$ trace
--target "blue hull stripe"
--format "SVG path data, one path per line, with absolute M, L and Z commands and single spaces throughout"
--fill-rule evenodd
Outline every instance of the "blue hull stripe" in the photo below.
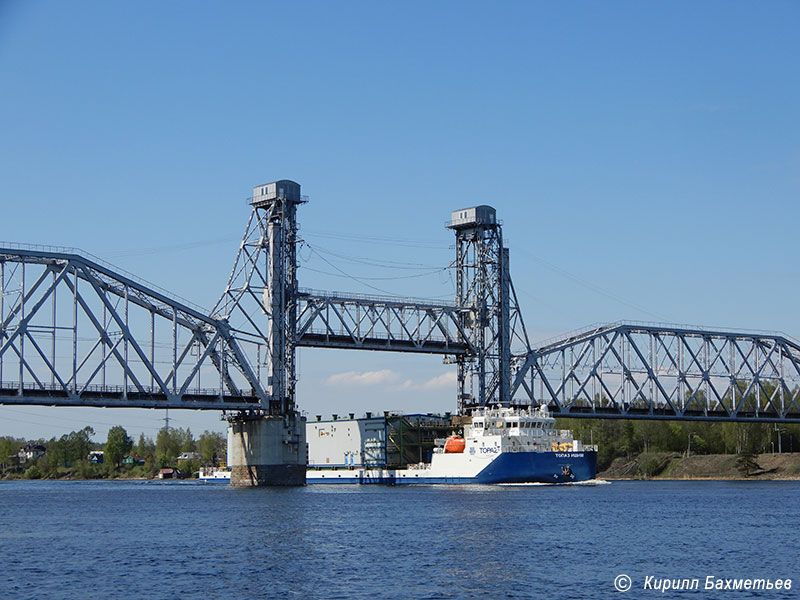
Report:
M 480 483 L 527 483 L 531 482 L 548 483 L 560 483 L 574 481 L 584 481 L 596 478 L 596 469 L 597 455 L 595 451 L 585 451 L 580 453 L 532 452 L 503 453 L 479 473 L 475 479 Z

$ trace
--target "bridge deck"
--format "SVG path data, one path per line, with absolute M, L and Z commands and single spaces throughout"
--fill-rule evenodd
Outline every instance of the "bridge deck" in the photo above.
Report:
M 307 347 L 385 351 L 422 353 L 464 355 L 468 352 L 467 344 L 441 339 L 413 340 L 393 339 L 386 337 L 367 337 L 355 341 L 352 336 L 313 332 L 304 334 L 297 342 L 298 347 Z
M 121 386 L 94 386 L 79 393 L 64 390 L 61 386 L 34 387 L 27 385 L 21 390 L 18 383 L 2 382 L 0 386 L 0 405 L 82 406 L 91 407 L 141 408 L 213 410 L 244 410 L 256 408 L 260 405 L 257 396 L 236 396 L 220 393 L 220 390 L 208 389 L 186 392 L 179 398 L 165 394 L 158 389 L 150 388 L 141 391 L 134 387 L 125 388 Z

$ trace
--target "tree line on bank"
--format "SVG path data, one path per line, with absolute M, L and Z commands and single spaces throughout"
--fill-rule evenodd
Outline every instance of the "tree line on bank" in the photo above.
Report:
M 618 457 L 632 458 L 637 455 L 649 453 L 720 454 L 737 454 L 747 466 L 755 464 L 754 458 L 763 453 L 800 451 L 800 425 L 781 424 L 692 421 L 557 418 L 557 427 L 572 430 L 576 439 L 598 445 L 598 470 L 604 470 Z M 766 380 L 759 381 L 758 391 L 752 390 L 749 381 L 737 379 L 734 403 L 730 389 L 723 396 L 720 403 L 729 410 L 735 405 L 765 410 L 775 398 L 777 388 L 775 384 Z M 705 392 L 699 389 L 686 394 L 686 403 L 694 402 L 698 406 L 705 406 L 707 402 Z M 597 394 L 594 401 L 606 406 L 610 402 L 605 395 Z M 787 392 L 793 399 L 800 391 L 796 388 Z
M 154 439 L 141 434 L 136 443 L 120 425 L 110 428 L 105 444 L 93 441 L 94 430 L 89 426 L 49 440 L 27 440 L 6 436 L 0 438 L 0 476 L 46 478 L 154 477 L 162 467 L 177 467 L 190 475 L 203 466 L 217 465 L 225 459 L 227 440 L 222 433 L 206 431 L 195 439 L 189 428 L 161 428 Z M 664 452 L 687 454 L 737 454 L 746 458 L 772 452 L 800 452 L 800 425 L 751 423 L 559 418 L 556 423 L 557 428 L 572 430 L 575 438 L 598 446 L 598 470 L 604 470 L 618 457 L 630 458 L 643 453 Z M 17 458 L 19 450 L 32 442 L 45 446 L 47 451 L 40 458 L 20 464 Z M 89 457 L 91 451 L 104 451 L 103 463 L 94 464 Z M 199 458 L 178 462 L 178 455 L 197 452 Z
M 95 433 L 92 427 L 88 427 L 48 440 L 27 440 L 6 436 L 0 438 L 0 475 L 9 477 L 46 478 L 71 477 L 85 479 L 113 477 L 148 478 L 155 477 L 161 468 L 179 468 L 190 476 L 202 466 L 214 466 L 225 460 L 227 441 L 223 434 L 206 430 L 196 440 L 188 428 L 161 428 L 154 439 L 143 434 L 135 442 L 121 425 L 109 429 L 105 444 L 91 440 Z M 34 459 L 20 462 L 18 452 L 32 443 L 46 448 L 44 455 Z M 185 453 L 195 453 L 191 459 L 178 461 L 178 457 Z M 102 451 L 102 461 L 95 455 L 94 460 L 90 453 Z
M 639 454 L 651 452 L 671 452 L 687 454 L 734 454 L 750 456 L 781 451 L 786 452 L 800 452 L 800 425 L 755 423 L 598 419 L 568 418 L 558 418 L 555 425 L 560 429 L 572 429 L 575 438 L 586 444 L 592 443 L 598 446 L 598 470 L 605 470 L 617 456 L 629 458 Z

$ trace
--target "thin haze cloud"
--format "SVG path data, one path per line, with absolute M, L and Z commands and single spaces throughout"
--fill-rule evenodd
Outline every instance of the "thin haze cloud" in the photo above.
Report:
M 326 385 L 336 387 L 361 386 L 370 386 L 379 385 L 396 382 L 401 377 L 398 373 L 389 369 L 381 369 L 383 370 L 359 372 L 355 371 L 350 371 L 339 373 L 332 375 L 325 380 Z
M 356 387 L 387 386 L 390 391 L 417 390 L 435 390 L 451 388 L 456 384 L 456 372 L 446 372 L 419 383 L 411 379 L 406 379 L 399 383 L 403 376 L 398 372 L 388 368 L 380 370 L 359 372 L 355 371 L 350 371 L 334 374 L 325 379 L 325 384 L 331 387 Z
M 419 384 L 410 379 L 406 379 L 401 385 L 393 389 L 397 391 L 406 390 L 437 390 L 454 389 L 457 379 L 455 371 L 449 371 L 428 380 L 423 383 Z

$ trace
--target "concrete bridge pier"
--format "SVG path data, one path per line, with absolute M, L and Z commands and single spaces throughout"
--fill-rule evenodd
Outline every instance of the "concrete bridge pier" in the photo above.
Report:
M 231 485 L 238 487 L 273 486 L 297 486 L 306 484 L 307 452 L 305 429 L 305 419 L 296 413 L 288 416 L 266 416 L 236 417 L 230 421 L 228 429 L 228 464 L 231 468 Z

